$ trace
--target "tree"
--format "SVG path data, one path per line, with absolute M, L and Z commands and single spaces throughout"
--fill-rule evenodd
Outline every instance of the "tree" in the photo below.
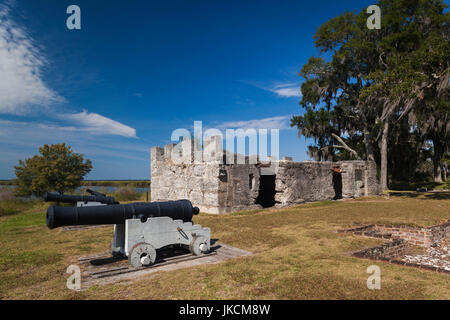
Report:
M 450 144 L 450 106 L 448 94 L 449 89 L 444 97 L 426 97 L 419 107 L 415 108 L 411 114 L 411 116 L 417 124 L 418 129 L 425 140 L 430 141 L 432 145 L 432 152 L 430 156 L 433 163 L 433 177 L 434 181 L 440 183 L 442 180 L 441 164 L 444 157 L 449 148 Z
M 84 156 L 73 152 L 70 146 L 66 146 L 63 142 L 62 144 L 46 145 L 39 148 L 40 155 L 36 155 L 23 161 L 21 159 L 18 166 L 15 166 L 16 179 L 14 181 L 16 194 L 20 196 L 27 196 L 32 195 L 41 196 L 47 191 L 56 191 L 62 194 L 70 190 L 73 190 L 80 186 L 84 176 L 90 172 L 92 168 L 92 162 L 88 159 L 84 160 Z
M 312 57 L 298 74 L 307 80 L 302 85 L 302 99 L 300 103 L 303 108 L 320 111 L 325 108 L 333 116 L 329 123 L 333 128 L 330 132 L 329 146 L 320 146 L 320 150 L 332 151 L 336 159 L 345 159 L 345 156 L 352 158 L 366 158 L 370 160 L 374 160 L 373 136 L 376 129 L 375 121 L 378 108 L 359 96 L 363 88 L 368 85 L 367 76 L 377 68 L 378 60 L 374 46 L 377 34 L 367 30 L 365 13 L 361 12 L 360 14 L 346 13 L 333 19 L 320 26 L 315 36 L 315 45 L 319 48 L 321 53 L 333 53 L 331 62 L 326 62 L 321 58 Z M 290 125 L 299 127 L 302 123 L 296 122 L 301 118 L 294 118 Z M 349 137 L 344 139 L 345 134 Z
M 321 58 L 311 57 L 299 74 L 307 80 L 302 84 L 302 98 L 300 105 L 307 110 L 306 115 L 292 118 L 291 125 L 296 125 L 300 132 L 304 132 L 309 124 L 305 117 L 313 120 L 316 116 L 310 113 L 329 112 L 330 120 L 326 127 L 321 123 L 321 131 L 309 130 L 310 136 L 328 145 L 310 146 L 310 150 L 334 150 L 338 147 L 343 151 L 336 155 L 347 156 L 362 154 L 367 160 L 377 160 L 381 167 L 381 182 L 383 190 L 388 188 L 388 165 L 399 161 L 388 161 L 389 151 L 399 152 L 401 147 L 390 148 L 389 143 L 407 131 L 422 134 L 419 138 L 411 139 L 412 143 L 417 142 L 420 146 L 413 146 L 412 150 L 419 150 L 426 139 L 433 141 L 435 167 L 439 168 L 438 163 L 448 148 L 448 121 L 449 51 L 449 13 L 444 13 L 446 6 L 441 0 L 380 0 L 378 4 L 381 8 L 382 16 L 382 25 L 380 30 L 369 30 L 365 25 L 367 17 L 365 9 L 358 14 L 348 12 L 333 19 L 320 26 L 314 37 L 316 47 L 332 56 L 331 61 L 327 62 Z M 405 128 L 404 121 L 405 116 L 410 120 Z M 321 140 L 318 135 L 327 134 Z
M 380 142 L 381 162 L 381 183 L 383 189 L 387 189 L 388 149 L 389 136 L 392 135 L 392 126 L 406 116 L 413 112 L 424 113 L 420 109 L 427 96 L 442 98 L 448 90 L 450 69 L 449 64 L 449 14 L 444 12 L 446 6 L 441 0 L 421 0 L 407 1 L 381 0 L 380 4 L 383 15 L 383 26 L 376 47 L 380 63 L 379 68 L 370 74 L 367 80 L 371 85 L 364 88 L 361 94 L 363 98 L 382 106 L 381 110 L 380 121 L 383 125 Z M 438 154 L 437 158 L 441 158 L 445 150 L 440 139 L 435 149 Z M 435 172 L 439 167 L 441 162 L 435 163 Z M 411 122 L 410 126 L 415 127 L 417 123 Z M 436 129 L 440 132 L 440 128 L 431 127 L 432 131 Z

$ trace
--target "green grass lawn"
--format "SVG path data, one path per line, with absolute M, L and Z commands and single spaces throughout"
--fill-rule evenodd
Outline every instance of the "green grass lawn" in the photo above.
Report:
M 85 291 L 77 292 L 66 289 L 66 269 L 77 256 L 93 254 L 107 250 L 112 237 L 112 227 L 73 231 L 50 230 L 46 228 L 42 205 L 17 215 L 0 217 L 0 298 L 5 299 L 238 299 L 450 299 L 450 275 L 352 257 L 347 253 L 378 244 L 380 240 L 364 238 L 355 235 L 335 233 L 337 229 L 368 223 L 401 224 L 429 226 L 450 218 L 450 194 L 441 194 L 439 198 L 431 194 L 416 196 L 400 196 L 387 199 L 376 197 L 336 202 L 328 201 L 302 205 L 292 208 L 242 212 L 220 216 L 201 214 L 195 218 L 195 222 L 211 228 L 213 238 L 227 244 L 253 252 L 251 256 L 232 259 L 220 264 L 199 266 L 167 272 L 160 272 L 139 278 L 101 286 L 97 285 Z M 381 267 L 381 290 L 367 290 L 367 267 L 373 263 Z

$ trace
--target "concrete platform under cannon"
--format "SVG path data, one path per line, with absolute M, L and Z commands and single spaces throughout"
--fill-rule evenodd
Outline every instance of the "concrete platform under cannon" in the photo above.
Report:
M 251 255 L 253 253 L 224 244 L 212 241 L 211 242 L 211 249 L 209 253 L 198 256 L 194 256 L 187 251 L 180 248 L 167 248 L 158 250 L 158 256 L 154 265 L 147 267 L 134 268 L 130 266 L 127 259 L 119 259 L 111 257 L 110 252 L 105 252 L 95 255 L 81 257 L 72 262 L 81 268 L 81 290 L 85 290 L 94 285 L 99 285 L 113 283 L 120 281 L 134 280 L 141 277 L 160 271 L 169 271 L 201 265 L 220 263 L 230 259 Z

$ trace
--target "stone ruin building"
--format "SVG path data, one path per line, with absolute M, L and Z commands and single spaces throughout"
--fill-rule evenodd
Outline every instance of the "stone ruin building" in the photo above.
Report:
M 168 143 L 164 148 L 156 147 L 151 148 L 151 201 L 163 201 L 183 199 L 188 199 L 203 212 L 219 214 L 243 210 L 264 208 L 273 206 L 282 207 L 308 202 L 334 199 L 335 191 L 333 187 L 333 168 L 339 167 L 341 171 L 342 187 L 342 198 L 353 198 L 380 194 L 380 187 L 376 175 L 377 171 L 375 162 L 361 160 L 333 162 L 317 162 L 313 161 L 295 162 L 286 157 L 281 160 L 275 160 L 270 162 L 250 161 L 249 156 L 236 155 L 222 149 L 222 140 L 214 137 L 205 142 L 205 146 L 202 151 L 195 151 L 192 140 L 186 140 L 177 145 Z M 227 159 L 234 158 L 235 162 L 227 163 Z M 240 162 L 236 161 L 239 156 L 243 157 Z M 176 154 L 177 161 L 173 161 Z

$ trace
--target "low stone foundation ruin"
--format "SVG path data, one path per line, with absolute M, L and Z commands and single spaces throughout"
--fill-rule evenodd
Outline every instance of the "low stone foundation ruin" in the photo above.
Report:
M 203 212 L 218 214 L 242 210 L 256 209 L 273 206 L 288 206 L 306 202 L 334 199 L 335 195 L 333 183 L 333 167 L 339 167 L 341 171 L 342 189 L 342 198 L 354 198 L 363 196 L 378 195 L 380 191 L 380 187 L 376 177 L 376 164 L 370 161 L 312 162 L 295 162 L 287 158 L 280 160 L 272 160 L 269 164 L 258 161 L 251 162 L 249 156 L 231 155 L 222 149 L 221 140 L 211 138 L 202 151 L 194 151 L 193 142 L 188 140 L 177 145 L 173 144 L 166 145 L 164 148 L 156 147 L 151 148 L 151 195 L 152 201 L 162 201 L 184 199 L 188 199 Z M 231 163 L 227 162 L 230 158 L 235 160 L 240 157 L 245 161 Z
M 339 233 L 351 233 L 368 237 L 386 239 L 389 241 L 379 246 L 364 249 L 353 253 L 354 257 L 373 259 L 401 265 L 418 267 L 424 269 L 446 273 L 450 274 L 450 220 L 445 223 L 428 227 L 420 227 L 385 225 L 368 225 L 350 229 L 338 230 Z

